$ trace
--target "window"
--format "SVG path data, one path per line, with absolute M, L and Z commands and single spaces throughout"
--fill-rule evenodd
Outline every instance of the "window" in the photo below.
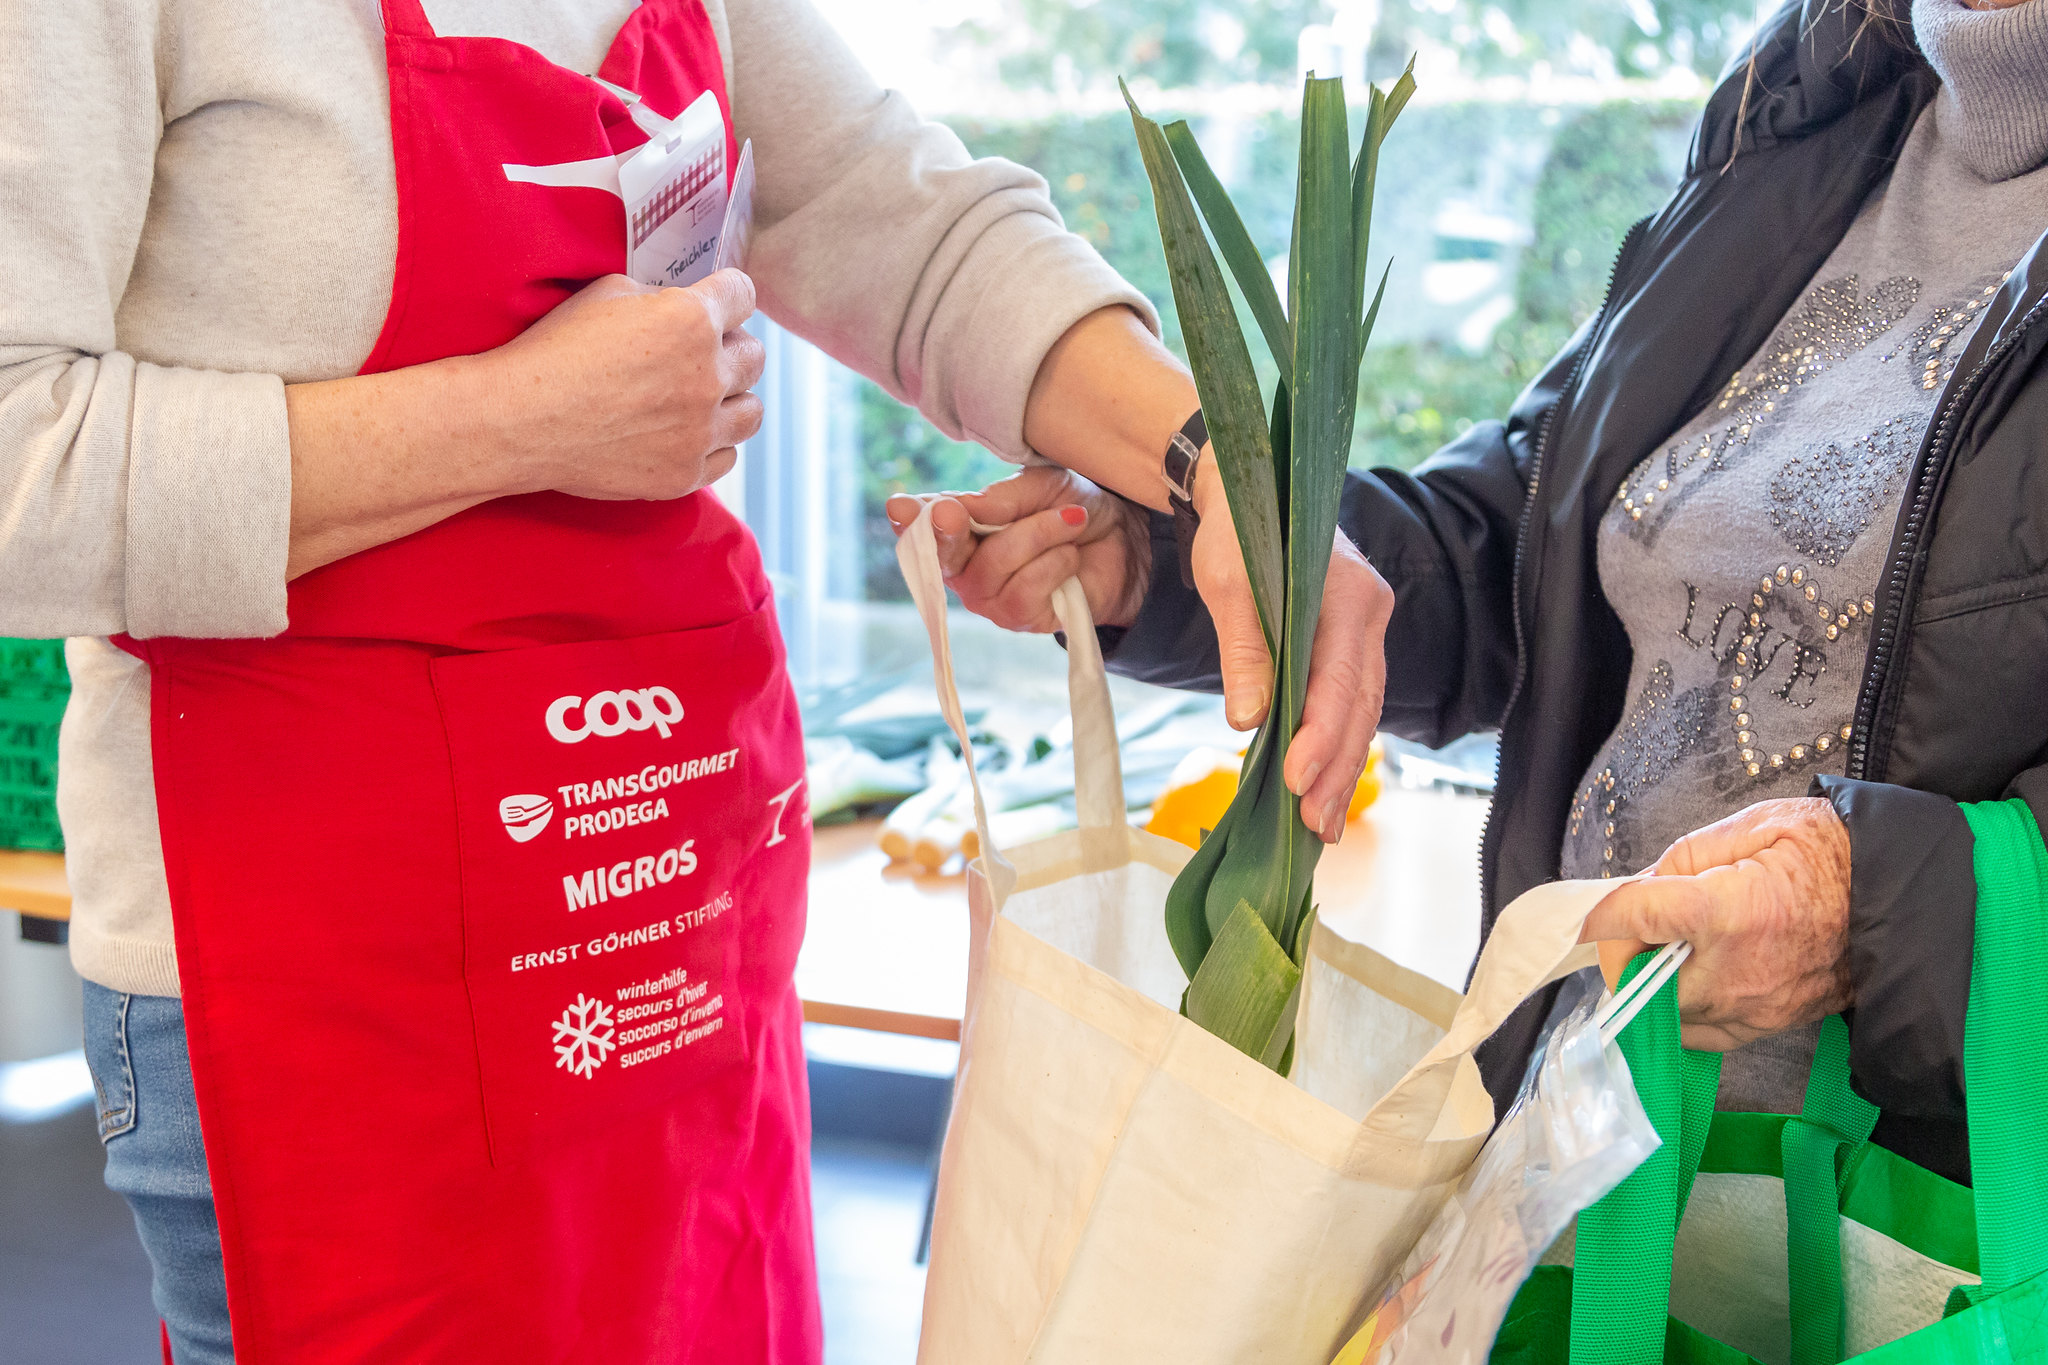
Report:
M 1502 415 L 1519 389 L 1600 303 L 1615 248 L 1628 225 L 1666 197 L 1684 167 L 1691 124 L 1718 71 L 1741 54 L 1758 16 L 1748 0 L 836 0 L 823 8 L 883 82 L 905 90 L 925 115 L 946 120 L 976 154 L 1007 156 L 1044 174 L 1067 223 L 1164 309 L 1168 343 L 1179 344 L 1146 180 L 1114 79 L 1126 76 L 1150 113 L 1187 117 L 1284 281 L 1301 71 L 1388 81 L 1413 53 L 1421 91 L 1385 150 L 1373 267 L 1394 261 L 1380 322 L 1364 368 L 1353 464 L 1411 467 L 1477 422 Z M 904 598 L 882 504 L 892 492 L 979 487 L 1009 468 L 981 449 L 948 441 L 879 390 L 771 327 L 767 423 L 728 490 L 756 531 L 774 579 L 800 686 L 918 666 L 926 649 Z M 965 682 L 1020 684 L 1056 699 L 1064 685 L 1055 651 L 964 621 Z

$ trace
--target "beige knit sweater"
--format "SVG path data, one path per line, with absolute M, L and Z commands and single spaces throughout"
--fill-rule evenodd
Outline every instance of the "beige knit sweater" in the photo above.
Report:
M 397 217 L 378 0 L 79 0 L 72 4 L 0 5 L 0 635 L 67 636 L 75 691 L 62 734 L 59 801 L 75 898 L 72 957 L 83 976 L 118 990 L 174 996 L 178 981 L 153 792 L 145 667 L 105 641 L 108 634 L 264 637 L 285 628 L 290 477 L 284 384 L 353 374 L 379 334 L 393 272 Z M 1074 320 L 1107 303 L 1146 303 L 1061 223 L 1038 176 L 1006 162 L 972 160 L 954 136 L 875 87 L 807 0 L 706 0 L 722 43 L 737 133 L 754 141 L 759 171 L 754 267 L 764 312 L 915 405 L 941 429 L 1021 460 L 1024 398 L 1044 352 Z M 425 0 L 439 32 L 514 38 L 579 71 L 596 69 L 635 0 Z

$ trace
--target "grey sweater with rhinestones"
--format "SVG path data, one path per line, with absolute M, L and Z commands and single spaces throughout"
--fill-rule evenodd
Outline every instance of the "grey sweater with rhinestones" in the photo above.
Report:
M 1767 342 L 1698 416 L 1629 473 L 1602 519 L 1597 548 L 1601 585 L 1633 644 L 1628 708 L 1576 791 L 1560 861 L 1566 877 L 1622 876 L 1653 863 L 1676 838 L 1760 800 L 1804 795 L 1815 773 L 1841 773 L 1868 642 L 1868 618 L 1910 468 L 1956 354 L 2004 274 L 2048 222 L 2048 3 L 2030 0 L 2011 11 L 1978 14 L 1948 0 L 1917 0 L 1914 31 L 1946 86 L 1918 123 L 1893 173 Z M 1730 1053 L 1722 1081 L 1722 1107 L 1798 1111 L 1814 1034 L 1809 1028 Z

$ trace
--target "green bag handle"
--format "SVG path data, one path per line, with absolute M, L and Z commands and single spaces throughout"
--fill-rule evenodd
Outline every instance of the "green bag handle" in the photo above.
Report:
M 1660 1147 L 1618 1186 L 1579 1215 L 1572 1292 L 1570 1365 L 1648 1365 L 1663 1359 L 1673 1244 L 1711 1123 L 1721 1064 L 1720 1054 L 1681 1050 L 1675 974 L 1619 1036 L 1618 1042 L 1646 1112 L 1662 1140 Z M 1621 978 L 1624 985 L 1643 970 L 1654 954 L 1646 952 L 1633 960 Z
M 1973 862 L 1978 889 L 1971 986 L 1964 1045 L 1971 1161 L 1976 1200 L 1982 1285 L 1962 1291 L 1974 1303 L 2048 1272 L 2048 1144 L 2042 1131 L 2048 1124 L 2048 954 L 2042 951 L 2048 940 L 2048 853 L 2028 804 L 2016 799 L 1960 805 L 1975 838 Z
M 1580 1215 L 1573 1288 L 1572 1365 L 1651 1365 L 1664 1357 L 1673 1243 L 1713 1118 L 1721 1054 L 1686 1051 L 1680 1046 L 1674 978 L 1619 1040 L 1644 1106 L 1665 1144 L 1620 1186 Z M 1867 1140 L 1878 1110 L 1850 1090 L 1847 1028 L 1837 1015 L 1824 1021 L 1802 1115 L 1786 1123 L 1781 1141 L 1787 1208 L 1794 1365 L 1833 1365 L 1842 1359 L 1843 1295 L 1839 1226 L 1840 1186 L 1850 1159 Z M 1633 961 L 1624 981 L 1636 974 L 1648 956 Z
M 1837 1014 L 1823 1021 L 1801 1115 L 1785 1124 L 1780 1141 L 1787 1218 L 1789 1298 L 1793 1365 L 1834 1365 L 1843 1359 L 1844 1311 L 1839 1213 L 1843 1181 L 1851 1159 L 1868 1139 L 1878 1117 L 1878 1109 L 1850 1088 L 1849 1039 L 1845 1022 Z
M 1950 1304 L 1951 1313 L 2048 1273 L 2048 1147 L 2040 1139 L 2048 1114 L 2048 956 L 2040 951 L 2048 936 L 2048 852 L 2030 809 L 2022 799 L 1960 804 L 1974 837 L 1973 864 L 1978 896 L 1965 1053 L 1981 1286 L 1961 1286 Z M 1782 1151 L 1787 1201 L 1794 1365 L 1830 1365 L 1841 1359 L 1839 1203 L 1841 1180 L 1857 1147 L 1867 1139 L 1877 1111 L 1849 1090 L 1847 1031 L 1838 1018 L 1825 1024 L 1803 1115 L 1785 1126 Z

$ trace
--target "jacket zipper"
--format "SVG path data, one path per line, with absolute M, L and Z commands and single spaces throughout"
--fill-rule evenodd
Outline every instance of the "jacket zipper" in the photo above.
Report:
M 1853 780 L 1864 780 L 1869 770 L 1871 742 L 1880 697 L 1898 640 L 1899 628 L 1906 606 L 1905 590 L 1913 565 L 1918 560 L 1929 523 L 1935 489 L 1947 464 L 1956 427 L 1965 405 L 1975 399 L 1986 376 L 2014 347 L 2048 307 L 2048 299 L 2038 300 L 2006 335 L 1998 340 L 1953 392 L 1943 407 L 1915 475 L 1913 499 L 1908 509 L 1898 551 L 1889 565 L 1885 604 L 1873 636 L 1873 641 L 1854 716 L 1850 751 L 1844 775 Z
M 1654 215 L 1645 215 L 1630 226 L 1617 251 L 1599 309 L 1556 396 L 1541 420 L 1532 452 L 1530 482 L 1518 523 L 1511 575 L 1511 604 L 1516 646 L 1516 675 L 1502 713 L 1503 731 L 1524 686 L 1527 672 L 1525 631 L 1521 611 L 1521 580 L 1525 549 L 1541 479 L 1547 447 L 1556 416 L 1576 386 L 1603 329 L 1622 270 Z M 1491 825 L 1499 793 L 1497 779 L 1494 795 L 1483 820 L 1478 855 L 1482 915 L 1491 903 L 1491 882 L 1487 854 Z

